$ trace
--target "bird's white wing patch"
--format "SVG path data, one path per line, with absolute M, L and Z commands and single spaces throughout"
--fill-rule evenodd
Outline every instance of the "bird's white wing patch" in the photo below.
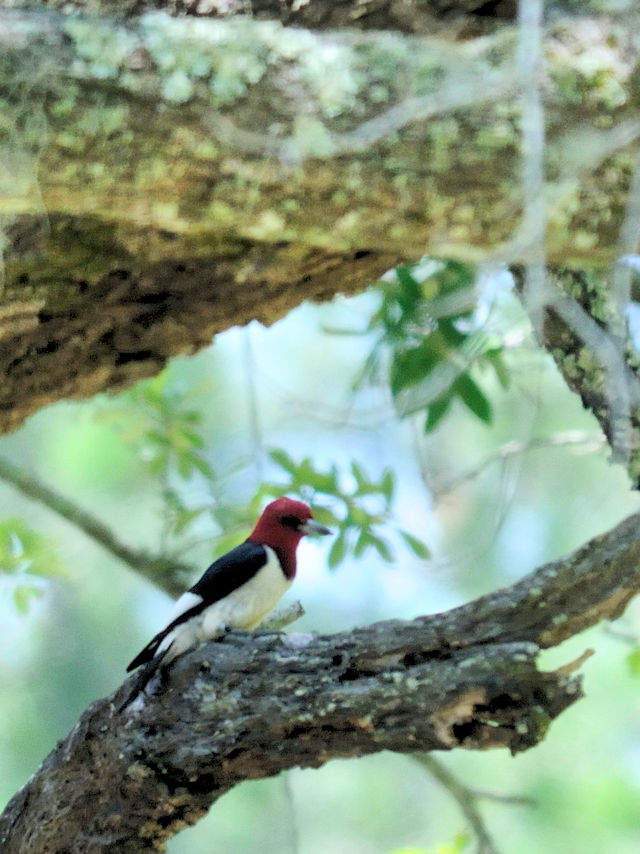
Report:
M 161 642 L 156 655 L 166 653 L 165 660 L 169 661 L 196 644 L 220 636 L 226 627 L 245 629 L 251 629 L 258 625 L 265 615 L 274 607 L 290 586 L 291 580 L 285 576 L 280 563 L 274 551 L 269 546 L 264 546 L 267 556 L 267 562 L 245 583 L 223 598 L 206 607 L 198 614 L 179 625 Z M 173 619 L 201 602 L 202 598 L 187 591 L 176 603 Z
M 202 597 L 191 592 L 187 591 L 181 595 L 179 599 L 175 603 L 173 609 L 167 622 L 168 625 L 184 613 L 202 602 Z

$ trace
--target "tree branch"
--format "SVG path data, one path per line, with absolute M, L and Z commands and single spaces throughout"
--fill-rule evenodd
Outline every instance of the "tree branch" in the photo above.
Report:
M 638 357 L 633 344 L 629 342 L 624 316 L 626 304 L 621 308 L 614 298 L 608 276 L 602 271 L 582 271 L 552 267 L 547 270 L 546 281 L 537 290 L 537 306 L 531 306 L 525 296 L 526 276 L 522 267 L 514 266 L 512 270 L 525 309 L 529 311 L 533 322 L 540 313 L 541 323 L 534 324 L 542 345 L 553 357 L 569 388 L 579 395 L 584 405 L 597 419 L 612 450 L 613 460 L 624 466 L 635 486 L 640 485 L 640 382 Z
M 456 801 L 475 835 L 478 845 L 476 854 L 498 854 L 497 849 L 483 819 L 476 803 L 477 796 L 474 792 L 461 782 L 440 762 L 431 756 L 423 754 L 416 754 L 416 759 L 452 796 Z
M 192 568 L 180 562 L 177 558 L 152 555 L 146 551 L 134 549 L 119 540 L 111 529 L 86 510 L 45 484 L 35 476 L 0 456 L 0 477 L 31 499 L 42 504 L 74 526 L 96 542 L 130 568 L 175 598 L 184 591 L 185 580 L 192 575 Z
M 539 648 L 553 645 L 601 620 L 616 618 L 640 587 L 640 515 L 634 515 L 566 558 L 545 565 L 516 584 L 446 613 L 406 621 L 388 621 L 334 636 L 229 633 L 222 643 L 210 643 L 177 659 L 167 675 L 165 687 L 116 712 L 131 689 L 135 675 L 110 696 L 93 704 L 0 817 L 0 842 L 4 854 L 79 854 L 87 851 L 125 854 L 161 848 L 165 840 L 202 816 L 219 796 L 242 780 L 270 776 L 293 766 L 317 767 L 332 758 L 363 755 L 385 749 L 401 752 L 506 747 L 515 753 L 539 743 L 552 720 L 582 694 L 572 664 L 553 672 L 539 672 L 534 661 Z
M 255 319 L 270 323 L 304 300 L 360 291 L 397 263 L 429 253 L 473 262 L 498 254 L 527 263 L 535 199 L 525 212 L 521 149 L 526 63 L 515 61 L 516 28 L 498 28 L 484 39 L 448 40 L 376 31 L 377 21 L 393 27 L 407 16 L 419 22 L 426 8 L 454 15 L 488 11 L 486 3 L 368 3 L 172 2 L 174 11 L 248 11 L 321 27 L 328 12 L 354 25 L 342 31 L 290 30 L 277 23 L 243 17 L 208 20 L 153 14 L 117 20 L 0 7 L 0 88 L 7 93 L 0 155 L 3 161 L 0 305 L 0 430 L 14 429 L 34 409 L 61 397 L 87 397 L 101 389 L 121 387 L 158 371 L 168 358 L 209 344 L 213 333 Z M 546 215 L 555 227 L 546 230 L 544 252 L 550 262 L 586 266 L 612 261 L 629 196 L 629 157 L 640 137 L 637 61 L 640 37 L 623 11 L 624 40 L 615 15 L 551 20 L 540 33 L 541 99 L 545 119 Z M 132 11 L 127 3 L 118 2 L 116 13 Z
M 128 706 L 122 715 L 115 712 L 124 695 L 121 691 L 90 706 L 66 740 L 50 755 L 38 773 L 9 805 L 0 823 L 0 841 L 4 854 L 83 852 L 135 852 L 154 849 L 187 824 L 199 819 L 216 799 L 242 780 L 271 776 L 291 767 L 319 767 L 331 758 L 360 756 L 386 749 L 400 752 L 504 747 L 516 753 L 541 741 L 552 719 L 580 696 L 578 679 L 538 672 L 535 666 L 536 646 L 525 643 L 493 644 L 456 651 L 419 660 L 414 647 L 399 643 L 393 624 L 330 637 L 259 635 L 228 635 L 222 644 L 211 644 L 180 658 L 171 670 L 166 691 Z M 359 664 L 365 655 L 368 669 Z

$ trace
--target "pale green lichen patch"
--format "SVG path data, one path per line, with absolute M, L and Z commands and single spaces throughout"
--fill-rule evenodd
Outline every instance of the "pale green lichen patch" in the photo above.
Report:
M 321 120 L 310 116 L 300 115 L 295 117 L 293 127 L 293 138 L 289 141 L 291 158 L 295 160 L 301 160 L 311 157 L 317 157 L 324 158 L 329 157 L 335 152 L 335 146 L 331 134 Z
M 624 105 L 628 97 L 626 84 L 633 70 L 633 64 L 628 61 L 619 46 L 625 43 L 630 47 L 629 56 L 634 54 L 631 42 L 633 35 L 629 30 L 617 34 L 613 29 L 607 41 L 603 40 L 601 29 L 595 19 L 574 19 L 558 25 L 554 33 L 555 38 L 549 41 L 547 51 L 549 57 L 553 59 L 551 75 L 558 94 L 565 103 L 583 106 L 587 103 L 591 107 L 603 110 L 600 118 L 606 123 L 608 112 Z
M 631 458 L 627 467 L 630 477 L 634 483 L 638 482 L 640 479 L 640 453 L 634 453 Z M 634 447 L 638 447 L 640 440 L 635 430 L 633 433 Z
M 597 388 L 602 385 L 605 377 L 605 373 L 599 361 L 593 351 L 583 346 L 578 352 L 576 363 L 582 376 L 591 388 Z
M 137 33 L 129 28 L 83 18 L 71 18 L 64 24 L 64 30 L 72 39 L 76 56 L 85 61 L 92 76 L 100 79 L 117 78 L 120 69 L 127 64 L 128 59 L 140 43 Z
M 191 99 L 194 93 L 194 87 L 192 82 L 187 73 L 179 69 L 174 71 L 163 80 L 162 87 L 162 94 L 165 99 L 177 103 L 185 103 Z

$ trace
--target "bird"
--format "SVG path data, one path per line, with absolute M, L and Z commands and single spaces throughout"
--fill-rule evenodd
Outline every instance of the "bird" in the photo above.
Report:
M 256 627 L 290 587 L 296 575 L 296 548 L 304 535 L 327 535 L 333 533 L 313 518 L 311 508 L 303 502 L 287 497 L 280 497 L 267 505 L 250 535 L 245 541 L 214 561 L 195 584 L 179 597 L 166 624 L 127 666 L 127 673 L 146 664 L 133 691 L 121 708 L 125 706 L 144 688 L 160 665 L 164 668 L 181 654 L 201 642 L 218 638 L 231 629 L 251 630 Z

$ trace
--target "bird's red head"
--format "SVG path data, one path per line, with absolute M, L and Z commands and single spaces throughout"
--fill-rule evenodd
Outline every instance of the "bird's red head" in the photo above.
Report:
M 307 534 L 324 535 L 332 532 L 315 521 L 310 508 L 307 504 L 287 497 L 281 497 L 267 505 L 248 539 L 270 547 L 276 552 L 287 577 L 294 578 L 296 570 L 296 548 L 301 538 Z

